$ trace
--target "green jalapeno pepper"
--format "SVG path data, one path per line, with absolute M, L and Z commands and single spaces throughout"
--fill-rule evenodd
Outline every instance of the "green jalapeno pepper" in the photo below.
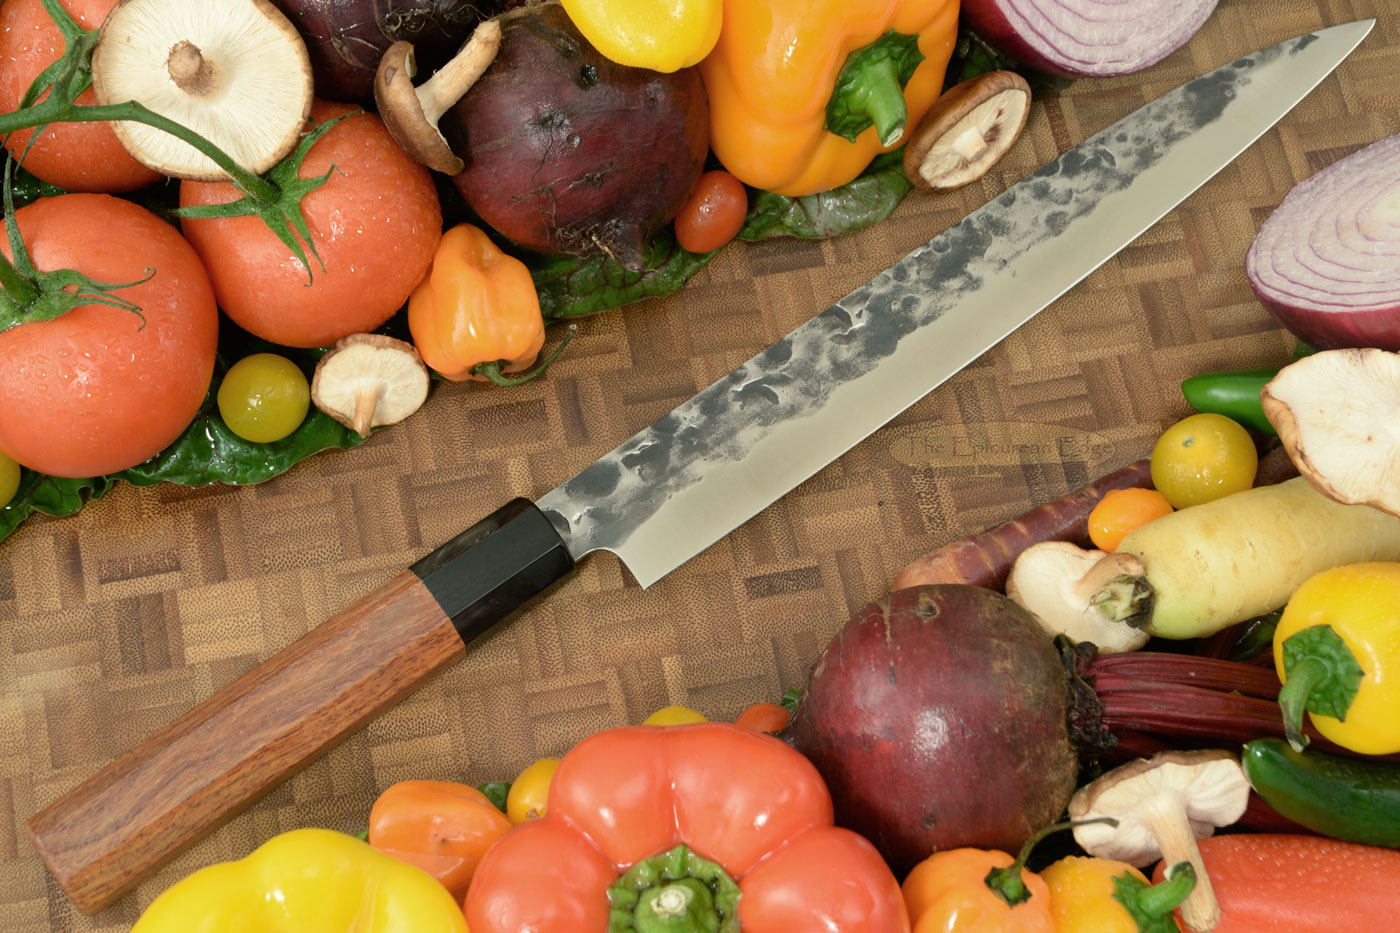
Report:
M 1263 738 L 1244 745 L 1241 764 L 1250 783 L 1262 799 L 1282 815 L 1311 830 L 1339 840 L 1400 849 L 1400 765 L 1390 762 L 1344 758 L 1310 750 L 1298 753 L 1280 738 Z

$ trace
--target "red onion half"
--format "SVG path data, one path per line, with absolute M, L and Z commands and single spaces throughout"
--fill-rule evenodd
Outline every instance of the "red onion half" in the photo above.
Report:
M 1186 43 L 1211 14 L 1218 0 L 962 0 L 961 14 L 967 24 L 990 44 L 1029 66 L 1048 73 L 1072 77 L 1105 77 L 1131 73 L 1149 67 Z
M 1318 348 L 1368 347 L 1400 351 L 1400 134 L 1373 144 L 1338 161 L 1295 186 L 1260 228 L 1246 256 L 1245 273 L 1261 303 L 1293 334 Z

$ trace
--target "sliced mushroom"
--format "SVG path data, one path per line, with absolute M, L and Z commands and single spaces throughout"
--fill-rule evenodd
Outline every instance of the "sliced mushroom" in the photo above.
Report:
M 1275 427 L 1288 454 L 1300 472 L 1320 493 L 1344 504 L 1365 504 L 1400 517 L 1400 354 L 1377 349 L 1337 349 L 1306 356 L 1285 367 L 1262 389 L 1261 400 L 1266 416 Z
M 1181 905 L 1182 918 L 1195 933 L 1207 933 L 1219 923 L 1220 911 L 1195 840 L 1237 821 L 1246 809 L 1250 787 L 1238 760 L 1226 750 L 1165 751 L 1149 759 L 1139 759 L 1114 769 L 1077 791 L 1069 803 L 1068 812 L 1072 820 L 1108 817 L 1118 821 L 1116 828 L 1103 823 L 1077 825 L 1073 830 L 1076 841 L 1091 855 L 1123 861 L 1142 868 L 1163 857 L 1169 865 L 1188 860 L 1196 871 L 1197 884 Z
M 412 44 L 404 41 L 393 42 L 381 58 L 375 81 L 375 97 L 381 117 L 393 138 L 408 155 L 431 169 L 448 174 L 457 174 L 465 168 L 464 163 L 452 150 L 436 125 L 442 114 L 460 100 L 491 64 L 499 51 L 502 33 L 499 22 L 493 19 L 482 22 L 456 56 L 418 88 L 411 83 L 416 71 Z
M 1028 118 L 1031 93 L 1028 83 L 1015 72 L 996 70 L 960 83 L 944 93 L 922 118 L 905 149 L 904 166 L 907 175 L 915 186 L 927 191 L 953 190 L 978 179 L 992 167 L 1018 138 Z
M 1101 551 L 1082 549 L 1071 542 L 1047 541 L 1028 546 L 1016 559 L 1005 585 L 1007 596 L 1030 612 L 1051 635 L 1063 634 L 1077 642 L 1089 641 L 1106 653 L 1132 651 L 1141 648 L 1150 638 L 1148 633 L 1123 621 L 1110 620 L 1090 600 L 1106 581 L 1103 575 L 1110 565 L 1115 575 L 1134 570 L 1120 561 L 1102 563 L 1108 555 Z M 1146 573 L 1141 561 L 1130 555 L 1123 556 L 1137 562 L 1137 574 Z
M 341 339 L 319 362 L 313 376 L 311 391 L 313 404 L 334 419 L 366 438 L 372 427 L 394 424 L 406 418 L 421 407 L 428 393 L 430 375 L 417 350 L 409 343 L 379 334 L 356 334 Z
M 305 126 L 312 102 L 312 72 L 305 43 L 287 18 L 268 0 L 120 0 L 105 20 L 92 59 L 93 87 L 99 104 L 115 104 L 134 100 L 206 138 L 251 172 L 263 174 L 294 149 Z M 218 181 L 229 177 L 212 160 L 175 136 L 146 125 L 123 121 L 112 124 L 119 139 L 136 160 L 165 175 L 195 180 Z

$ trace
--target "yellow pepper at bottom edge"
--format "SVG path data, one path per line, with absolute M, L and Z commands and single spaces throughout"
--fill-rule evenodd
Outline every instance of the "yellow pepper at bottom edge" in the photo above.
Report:
M 722 17 L 722 0 L 562 0 L 562 5 L 579 31 L 604 57 L 622 65 L 669 73 L 697 64 L 714 48 L 719 36 Z
M 177 882 L 155 899 L 133 927 L 132 933 L 468 933 L 462 910 L 445 888 L 424 871 L 381 854 L 355 837 L 324 829 L 306 828 L 277 835 L 243 859 L 208 866 Z

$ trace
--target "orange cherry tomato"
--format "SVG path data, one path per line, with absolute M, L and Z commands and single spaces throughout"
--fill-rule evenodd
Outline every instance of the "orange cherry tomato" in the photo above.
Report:
M 833 826 L 830 796 L 812 764 L 779 740 L 732 724 L 712 722 L 664 727 L 640 726 L 609 730 L 589 736 L 564 756 L 554 777 L 546 817 L 517 826 L 486 853 L 463 905 L 472 933 L 568 933 L 606 929 L 609 911 L 607 890 L 630 866 L 684 844 L 697 856 L 715 863 L 740 887 L 739 922 L 745 933 L 909 933 L 908 919 L 896 880 L 871 844 L 850 831 Z
M 135 282 L 155 270 L 150 280 L 111 293 L 139 305 L 141 314 L 97 304 L 83 305 L 52 320 L 19 324 L 0 335 L 0 450 L 28 468 L 57 476 L 88 477 L 121 471 L 154 456 L 181 435 L 198 412 L 209 389 L 215 363 L 218 317 L 209 280 L 195 252 L 175 228 L 134 203 L 108 195 L 83 193 L 46 198 L 17 210 L 14 216 L 38 270 L 74 269 L 104 284 Z M 10 249 L 0 234 L 0 247 L 9 257 Z
M 782 730 L 789 723 L 790 711 L 778 704 L 761 702 L 750 705 L 736 718 L 735 723 L 765 733 L 774 733 Z
M 735 238 L 744 225 L 748 209 L 747 190 L 741 182 L 731 174 L 722 170 L 714 170 L 701 174 L 694 191 L 675 219 L 675 231 L 678 243 L 685 249 L 693 253 L 707 253 L 720 248 Z
M 553 776 L 559 764 L 558 759 L 546 758 L 538 760 L 525 768 L 511 785 L 507 794 L 507 818 L 511 824 L 515 825 L 544 816 L 547 811 L 548 795 Z
M 72 192 L 126 192 L 150 185 L 163 176 L 142 165 L 129 155 L 107 123 L 61 123 L 48 126 L 26 153 L 22 167 L 41 179 Z M 36 76 L 61 56 L 66 42 L 39 0 L 4 0 L 0 11 L 0 113 L 14 112 Z M 86 29 L 98 29 L 118 0 L 60 0 L 63 7 Z M 27 129 L 10 134 L 3 144 L 17 158 L 25 151 L 35 130 Z M 79 105 L 93 105 L 97 101 L 91 87 L 76 98 Z
M 1113 552 L 1130 532 L 1173 511 L 1172 505 L 1160 491 L 1142 488 L 1128 488 L 1108 491 L 1091 512 L 1088 519 L 1089 536 L 1095 547 L 1106 552 Z
M 302 200 L 304 213 L 325 272 L 309 254 L 313 284 L 307 285 L 307 270 L 257 217 L 184 219 L 181 227 L 206 264 L 221 308 L 242 328 L 276 344 L 300 347 L 327 347 L 346 335 L 374 330 L 401 308 L 428 270 L 442 233 L 441 211 L 429 170 L 409 158 L 394 142 L 378 116 L 362 112 L 341 121 L 312 147 L 300 169 L 301 178 L 315 177 L 335 168 L 329 181 Z M 184 181 L 180 191 L 180 205 L 227 203 L 241 196 L 231 184 Z M 317 124 L 354 110 L 348 105 L 317 101 L 311 115 Z
M 391 785 L 375 801 L 369 819 L 368 842 L 378 851 L 424 870 L 435 877 L 459 900 L 464 896 L 481 859 L 489 847 L 509 831 L 510 825 L 505 816 L 477 789 L 458 783 L 426 780 L 410 780 Z

